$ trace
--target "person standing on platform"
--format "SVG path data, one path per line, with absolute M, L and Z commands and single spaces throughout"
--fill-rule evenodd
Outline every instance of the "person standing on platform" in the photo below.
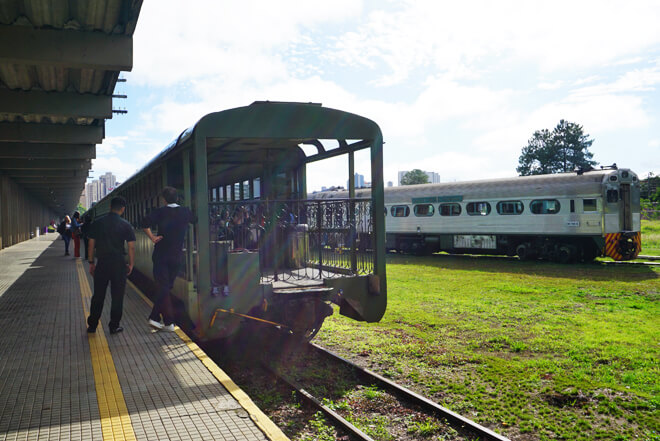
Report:
M 69 256 L 69 246 L 71 238 L 72 238 L 71 219 L 67 214 L 64 219 L 60 224 L 57 231 L 61 236 L 64 242 L 65 248 L 65 256 Z
M 189 224 L 195 222 L 194 216 L 190 209 L 177 205 L 177 190 L 172 187 L 165 187 L 161 193 L 161 204 L 166 205 L 152 211 L 142 222 L 142 228 L 155 245 L 152 256 L 153 266 L 153 275 L 157 286 L 157 290 L 154 300 L 154 305 L 148 321 L 153 328 L 174 331 L 174 312 L 170 293 L 183 262 L 183 243 Z M 152 225 L 157 228 L 157 237 L 151 230 Z
M 112 298 L 109 327 L 110 334 L 115 334 L 124 330 L 120 325 L 123 308 L 123 301 L 127 277 L 132 272 L 134 263 L 136 238 L 133 228 L 128 222 L 121 218 L 126 208 L 126 200 L 122 197 L 116 197 L 111 200 L 110 207 L 110 213 L 94 222 L 88 233 L 89 237 L 89 271 L 94 279 L 94 291 L 91 301 L 90 314 L 87 320 L 87 333 L 95 333 L 101 316 L 108 284 L 110 284 Z M 128 264 L 125 263 L 125 256 L 124 245 L 125 241 L 128 246 Z M 98 264 L 93 263 L 96 254 Z
M 85 259 L 88 260 L 89 253 L 88 252 L 89 231 L 92 223 L 92 218 L 89 212 L 83 216 L 83 222 L 81 228 L 81 233 L 82 242 L 84 247 L 84 251 Z
M 80 258 L 80 248 L 81 226 L 82 226 L 81 221 L 80 214 L 77 210 L 73 214 L 71 222 L 72 237 L 74 244 L 74 258 Z

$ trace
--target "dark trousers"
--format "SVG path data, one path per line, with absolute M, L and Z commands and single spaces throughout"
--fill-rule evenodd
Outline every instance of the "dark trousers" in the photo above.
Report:
M 64 242 L 65 248 L 65 254 L 69 254 L 69 245 L 71 238 L 71 236 L 66 235 L 68 234 L 63 234 L 62 237 Z
M 180 255 L 172 256 L 161 256 L 155 255 L 152 257 L 153 265 L 153 274 L 156 285 L 156 293 L 154 299 L 154 304 L 149 319 L 156 321 L 160 321 L 160 315 L 163 315 L 163 321 L 165 325 L 173 324 L 175 317 L 170 293 L 180 269 L 182 259 Z
M 82 236 L 82 242 L 84 246 L 84 256 L 85 260 L 88 260 L 88 237 L 86 236 Z
M 108 284 L 110 284 L 111 294 L 111 307 L 109 328 L 114 331 L 119 325 L 121 320 L 123 308 L 123 301 L 125 290 L 127 275 L 127 268 L 122 256 L 114 258 L 99 258 L 94 275 L 94 292 L 91 300 L 90 315 L 87 320 L 89 327 L 96 328 L 102 312 Z

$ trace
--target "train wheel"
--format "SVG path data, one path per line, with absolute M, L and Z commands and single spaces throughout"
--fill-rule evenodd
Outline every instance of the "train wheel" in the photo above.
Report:
M 529 244 L 522 243 L 524 244 L 519 244 L 516 248 L 516 253 L 518 256 L 520 260 L 530 260 L 534 257 L 533 253 Z
M 572 247 L 568 245 L 561 245 L 558 249 L 556 255 L 556 261 L 560 263 L 565 264 L 572 262 L 574 258 L 575 253 L 573 251 Z

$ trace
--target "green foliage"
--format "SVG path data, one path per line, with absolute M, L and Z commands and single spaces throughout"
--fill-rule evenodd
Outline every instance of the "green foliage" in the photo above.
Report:
M 428 183 L 428 175 L 423 171 L 419 169 L 415 169 L 406 173 L 405 173 L 401 180 L 401 185 L 407 185 L 424 184 Z
M 660 220 L 642 220 L 641 223 L 642 227 L 641 231 L 642 239 L 642 250 L 641 254 L 646 255 L 660 256 Z
M 423 437 L 429 437 L 441 431 L 441 426 L 436 422 L 430 418 L 423 421 L 414 421 L 409 424 L 407 430 L 408 434 L 417 434 Z
M 316 412 L 314 419 L 310 421 L 310 424 L 316 433 L 312 436 L 306 436 L 302 437 L 302 441 L 333 441 L 336 439 L 335 435 L 335 431 L 332 427 L 327 425 L 325 418 L 321 412 Z
M 79 203 L 76 209 L 81 215 L 85 213 L 87 211 L 81 203 Z
M 588 151 L 593 142 L 588 136 L 583 133 L 583 127 L 578 124 L 560 120 L 559 124 L 551 132 L 546 129 L 535 132 L 528 142 L 527 146 L 523 148 L 519 160 L 518 173 L 523 176 L 567 172 L 573 171 L 577 168 L 583 168 L 587 169 L 598 163 L 592 160 L 593 154 Z
M 640 197 L 644 200 L 657 203 L 660 202 L 660 176 L 656 176 L 653 172 L 649 172 L 646 179 L 640 179 Z

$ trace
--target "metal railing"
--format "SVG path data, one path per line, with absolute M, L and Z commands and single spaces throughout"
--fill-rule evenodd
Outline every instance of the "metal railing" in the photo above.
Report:
M 374 269 L 374 237 L 372 215 L 372 204 L 370 199 L 332 199 L 328 200 L 282 200 L 272 201 L 256 200 L 209 202 L 209 219 L 211 243 L 225 253 L 245 251 L 259 251 L 261 277 L 268 281 L 292 279 L 340 277 L 346 275 L 372 274 Z

